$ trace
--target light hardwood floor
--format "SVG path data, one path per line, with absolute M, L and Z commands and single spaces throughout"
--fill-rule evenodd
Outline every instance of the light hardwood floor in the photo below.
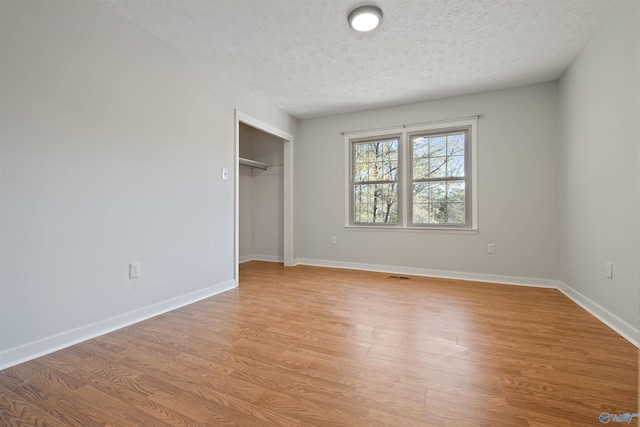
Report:
M 221 425 L 282 426 L 598 426 L 600 413 L 637 413 L 638 350 L 556 290 L 428 278 L 394 279 L 385 274 L 300 266 L 289 269 L 274 263 L 251 262 L 240 265 L 240 287 L 197 303 L 0 372 L 0 425 L 111 426 L 217 426 Z

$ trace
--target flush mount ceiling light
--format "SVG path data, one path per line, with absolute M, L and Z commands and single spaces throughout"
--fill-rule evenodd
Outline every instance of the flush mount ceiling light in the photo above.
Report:
M 376 28 L 382 20 L 382 11 L 377 7 L 367 5 L 369 6 L 362 6 L 355 9 L 348 15 L 348 20 L 350 27 L 354 30 L 361 32 L 367 32 Z

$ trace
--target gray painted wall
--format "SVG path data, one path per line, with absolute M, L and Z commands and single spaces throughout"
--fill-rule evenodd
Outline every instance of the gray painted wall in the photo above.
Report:
M 295 257 L 311 260 L 350 262 L 457 272 L 545 279 L 558 278 L 557 163 L 557 89 L 555 83 L 543 84 L 434 101 L 300 121 L 299 132 L 296 217 L 298 222 L 296 246 L 299 250 Z M 485 114 L 478 122 L 478 163 L 479 233 L 386 231 L 345 230 L 345 142 L 341 132 L 457 118 L 476 114 Z M 495 255 L 487 254 L 487 243 L 495 243 Z M 337 236 L 337 245 L 331 245 L 331 236 Z
M 180 53 L 93 1 L 1 1 L 1 183 L 0 366 L 15 352 L 46 340 L 49 345 L 64 345 L 58 336 L 194 292 L 234 280 L 234 107 L 288 132 L 295 133 L 295 119 L 243 92 L 232 83 L 211 77 L 206 82 L 191 70 Z M 128 280 L 129 262 L 141 262 L 141 278 Z M 229 168 L 230 180 L 221 180 L 221 168 Z
M 560 279 L 566 284 L 620 318 L 637 330 L 640 326 L 639 304 L 640 298 L 640 46 L 639 2 L 623 0 L 565 73 L 559 83 L 560 107 L 560 262 Z M 613 262 L 613 279 L 607 279 L 605 265 L 607 261 Z

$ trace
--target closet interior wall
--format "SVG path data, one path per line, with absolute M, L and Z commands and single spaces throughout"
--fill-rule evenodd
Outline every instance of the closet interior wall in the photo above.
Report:
M 284 143 L 282 139 L 244 124 L 240 122 L 239 141 L 239 154 L 241 158 L 254 160 L 272 165 L 265 170 L 239 164 L 239 261 L 243 262 L 256 259 L 265 261 L 284 262 L 284 172 Z

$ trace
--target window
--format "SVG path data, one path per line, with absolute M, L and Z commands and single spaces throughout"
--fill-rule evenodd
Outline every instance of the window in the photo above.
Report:
M 352 147 L 353 168 L 352 168 L 354 223 L 359 224 L 398 224 L 398 177 L 399 155 L 399 137 L 392 137 L 360 142 L 353 142 Z
M 468 138 L 466 130 L 444 133 L 410 135 L 411 153 L 411 179 L 412 183 L 411 224 L 416 225 L 444 225 L 463 226 L 467 223 L 465 142 Z
M 345 136 L 348 156 L 347 227 L 366 227 L 465 230 L 476 230 L 475 159 L 475 131 L 476 119 L 436 125 L 415 126 L 384 133 L 369 132 Z

